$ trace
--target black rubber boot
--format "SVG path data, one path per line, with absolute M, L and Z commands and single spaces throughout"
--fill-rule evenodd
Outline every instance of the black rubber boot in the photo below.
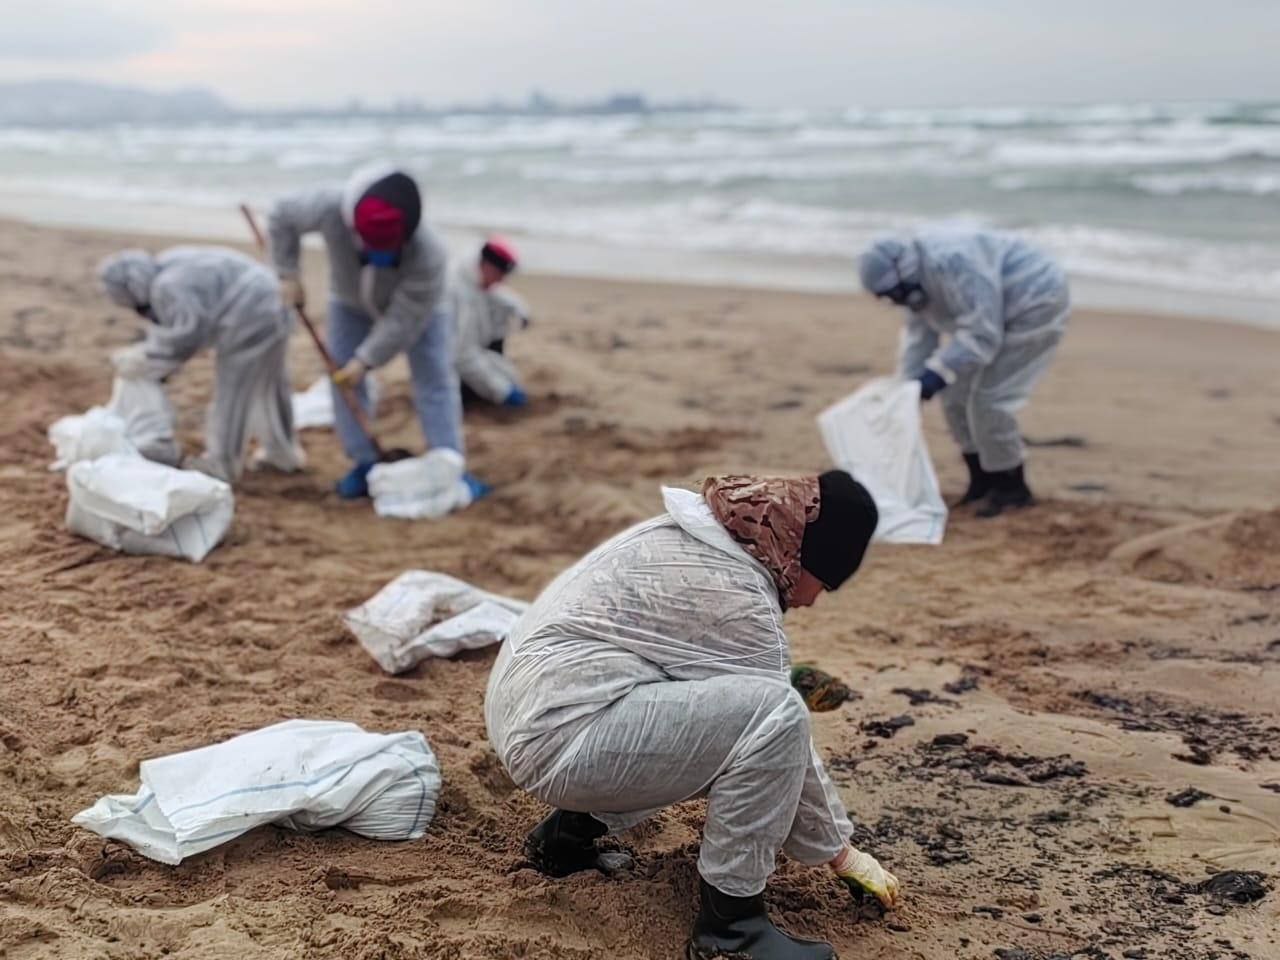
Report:
M 594 842 L 608 832 L 606 825 L 587 814 L 559 810 L 555 810 L 528 834 L 524 846 L 525 856 L 539 872 L 554 877 L 562 877 L 581 871 L 598 868 L 600 855 Z
M 965 506 L 982 500 L 988 496 L 992 488 L 992 477 L 982 468 L 978 453 L 964 453 L 963 457 L 969 473 L 969 485 L 963 497 L 956 503 L 955 507 Z
M 686 952 L 687 960 L 711 960 L 715 958 L 730 958 L 734 960 L 834 960 L 835 954 L 830 944 L 794 938 L 774 926 L 768 918 L 762 894 L 751 897 L 732 897 L 716 889 L 699 877 L 700 908 Z
M 978 517 L 993 518 L 1008 510 L 1023 508 L 1035 503 L 1032 493 L 1025 481 L 1024 468 L 1021 464 L 1010 470 L 989 473 L 992 483 L 992 488 L 983 505 L 977 512 Z

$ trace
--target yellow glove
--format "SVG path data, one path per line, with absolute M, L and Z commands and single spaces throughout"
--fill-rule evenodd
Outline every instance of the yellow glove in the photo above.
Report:
M 895 906 L 899 895 L 899 883 L 896 877 L 884 869 L 875 858 L 847 844 L 845 848 L 829 864 L 836 876 L 843 881 L 857 900 L 867 893 L 874 896 L 887 909 Z
M 299 275 L 288 275 L 280 278 L 279 288 L 281 298 L 287 306 L 304 307 L 306 300 L 305 290 Z
M 368 370 L 367 366 L 357 358 L 353 358 L 344 366 L 332 374 L 332 381 L 340 387 L 355 387 L 361 382 Z

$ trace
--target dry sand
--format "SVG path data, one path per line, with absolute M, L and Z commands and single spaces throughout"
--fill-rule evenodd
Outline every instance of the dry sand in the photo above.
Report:
M 634 876 L 547 881 L 520 861 L 521 836 L 543 811 L 507 781 L 487 745 L 480 706 L 491 650 L 385 677 L 344 631 L 338 616 L 406 567 L 436 568 L 526 598 L 605 535 L 658 510 L 658 485 L 725 470 L 803 471 L 826 466 L 813 418 L 821 408 L 892 365 L 896 318 L 858 298 L 528 277 L 518 285 L 537 307 L 536 325 L 511 345 L 536 397 L 528 413 L 472 415 L 468 424 L 473 466 L 498 492 L 461 515 L 436 524 L 385 522 L 327 492 L 343 464 L 330 434 L 306 434 L 312 469 L 301 477 L 252 476 L 242 486 L 232 538 L 201 566 L 114 554 L 63 531 L 63 478 L 47 472 L 46 425 L 106 398 L 109 350 L 133 338 L 135 325 L 93 291 L 92 264 L 128 238 L 0 225 L 0 801 L 0 956 L 7 958 L 653 958 L 679 956 L 693 914 L 699 805 L 671 810 L 622 841 L 639 858 Z M 942 548 L 878 548 L 850 587 L 789 618 L 795 654 L 845 678 L 862 698 L 814 721 L 815 736 L 871 849 L 903 879 L 904 907 L 885 918 L 862 916 L 825 873 L 784 863 L 768 892 L 774 915 L 801 933 L 831 937 L 844 958 L 1117 958 L 1280 958 L 1280 405 L 1276 334 L 1214 323 L 1080 313 L 1024 422 L 1031 438 L 1080 437 L 1086 445 L 1035 449 L 1030 473 L 1043 505 L 990 523 L 956 515 Z M 446 783 L 438 815 L 424 841 L 384 845 L 335 831 L 309 837 L 269 827 L 170 869 L 71 826 L 68 818 L 103 793 L 133 790 L 140 759 L 185 749 L 289 717 L 349 719 L 374 730 L 422 729 L 440 755 Z M 1198 891 L 1199 882 L 1224 869 L 1262 871 L 1271 892 L 1242 906 Z M 174 380 L 188 442 L 197 441 L 211 364 L 203 358 Z M 402 367 L 394 367 L 382 424 L 394 441 L 418 444 Z M 932 408 L 927 425 L 945 488 L 960 487 L 958 460 Z M 298 386 L 319 370 L 300 336 L 292 353 Z M 1180 808 L 1165 798 L 1190 786 L 1213 796 Z

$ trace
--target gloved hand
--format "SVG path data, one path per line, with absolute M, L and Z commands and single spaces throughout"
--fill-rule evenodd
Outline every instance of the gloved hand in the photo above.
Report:
M 921 388 L 921 399 L 927 401 L 935 394 L 947 386 L 945 379 L 940 375 L 931 369 L 927 368 L 918 378 Z
M 367 366 L 357 358 L 353 358 L 340 369 L 332 374 L 332 381 L 340 387 L 355 387 L 362 381 L 368 371 Z
M 112 352 L 111 361 L 118 376 L 125 379 L 132 380 L 154 379 L 150 362 L 147 357 L 145 343 L 138 343 Z
M 871 893 L 886 909 L 895 906 L 899 895 L 899 883 L 896 877 L 884 869 L 876 859 L 846 843 L 844 849 L 828 864 L 835 874 L 850 890 L 856 900 L 860 900 L 864 894 Z
M 856 694 L 842 682 L 824 671 L 805 664 L 800 664 L 792 667 L 790 674 L 791 685 L 802 697 L 808 709 L 812 712 L 826 712 L 838 709 L 844 702 L 858 698 Z
M 528 405 L 529 399 L 526 393 L 518 386 L 513 386 L 503 401 L 504 406 L 515 408 L 523 408 Z
M 479 500 L 491 493 L 493 489 L 491 485 L 481 480 L 470 472 L 463 473 L 462 479 L 470 492 L 472 502 Z
M 281 298 L 286 305 L 300 308 L 305 306 L 306 299 L 305 290 L 300 277 L 296 275 L 281 276 L 279 286 Z

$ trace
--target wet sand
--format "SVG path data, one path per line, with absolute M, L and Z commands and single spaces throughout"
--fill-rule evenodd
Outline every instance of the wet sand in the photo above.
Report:
M 535 306 L 535 326 L 509 342 L 535 397 L 530 410 L 469 415 L 471 464 L 498 492 L 439 524 L 384 522 L 328 492 L 343 463 L 331 434 L 305 433 L 311 468 L 301 476 L 252 475 L 241 487 L 232 537 L 201 566 L 114 554 L 63 530 L 64 478 L 48 472 L 47 424 L 107 398 L 109 352 L 136 336 L 136 324 L 94 291 L 92 264 L 130 238 L 0 224 L 0 775 L 0 956 L 8 958 L 638 958 L 679 957 L 694 912 L 699 803 L 674 808 L 619 841 L 638 857 L 633 875 L 546 880 L 521 861 L 521 837 L 543 810 L 509 783 L 486 744 L 481 705 L 492 650 L 386 677 L 343 629 L 339 615 L 406 568 L 438 569 L 525 599 L 603 537 L 659 510 L 659 483 L 691 484 L 716 471 L 813 471 L 827 466 L 813 415 L 892 364 L 897 318 L 863 298 L 536 277 L 516 284 Z M 1276 332 L 1180 319 L 1080 312 L 1023 423 L 1033 441 L 1075 440 L 1033 449 L 1028 473 L 1042 505 L 992 522 L 955 514 L 942 548 L 877 547 L 851 586 L 787 618 L 795 656 L 843 677 L 861 698 L 813 721 L 815 737 L 870 848 L 904 881 L 904 906 L 885 918 L 854 907 L 828 874 L 784 862 L 768 892 L 774 915 L 797 932 L 831 938 L 844 958 L 1278 958 L 1280 947 L 1280 386 Z M 268 827 L 171 869 L 72 826 L 68 818 L 104 793 L 134 790 L 139 762 L 291 717 L 347 719 L 376 730 L 421 729 L 439 754 L 445 784 L 438 815 L 421 842 L 381 844 L 335 830 L 308 836 Z M 212 366 L 202 357 L 172 381 L 185 441 L 197 445 Z M 393 365 L 379 425 L 390 443 L 420 446 L 402 365 Z M 1200 888 L 1222 870 L 1261 871 L 1268 893 L 1242 904 Z M 959 491 L 963 472 L 935 409 L 927 410 L 928 437 L 946 491 Z M 291 352 L 296 386 L 306 386 L 320 370 L 300 333 Z M 322 277 L 313 269 L 312 301 L 322 303 Z

